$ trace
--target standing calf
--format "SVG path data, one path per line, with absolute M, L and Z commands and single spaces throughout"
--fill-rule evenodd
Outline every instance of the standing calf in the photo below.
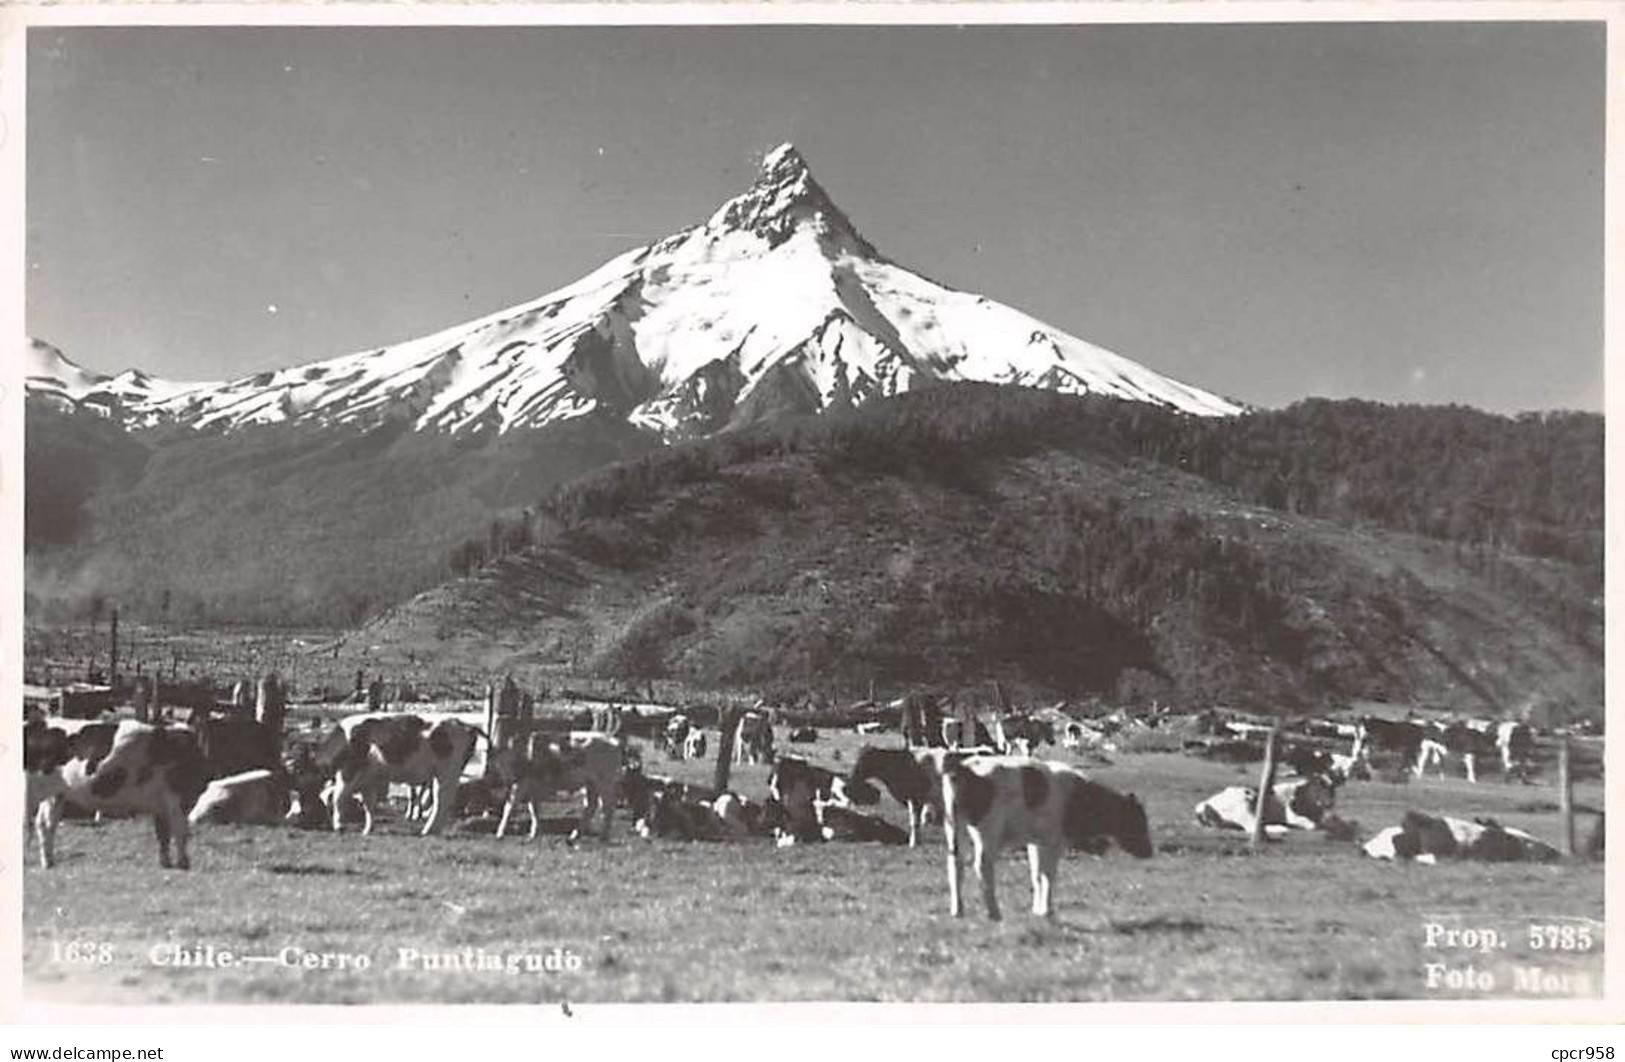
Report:
M 539 802 L 553 793 L 583 791 L 584 799 L 578 833 L 589 834 L 593 818 L 600 807 L 603 812 L 603 839 L 609 838 L 615 808 L 619 800 L 623 770 L 623 744 L 617 739 L 598 731 L 575 731 L 562 741 L 556 736 L 533 732 L 522 748 L 512 747 L 491 753 L 489 771 L 494 780 L 508 785 L 508 795 L 495 836 L 503 837 L 516 805 L 524 802 L 531 817 L 529 837 L 534 840 L 540 830 Z
M 1000 919 L 994 880 L 996 854 L 1010 843 L 1027 844 L 1033 891 L 1032 913 L 1053 918 L 1052 883 L 1062 852 L 1071 846 L 1099 852 L 1108 837 L 1139 859 L 1153 855 L 1146 813 L 1137 796 L 1121 794 L 1088 780 L 1078 771 L 1062 764 L 1019 757 L 978 757 L 948 766 L 943 783 L 950 911 L 956 918 L 963 914 L 958 853 L 961 830 L 971 839 L 977 875 L 989 918 Z

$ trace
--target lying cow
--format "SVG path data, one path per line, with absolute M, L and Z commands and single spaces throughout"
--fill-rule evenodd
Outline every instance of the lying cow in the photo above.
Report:
M 872 781 L 880 782 L 892 796 L 908 810 L 908 845 L 917 847 L 919 830 L 929 809 L 941 814 L 942 779 L 947 765 L 975 755 L 992 753 L 993 749 L 956 749 L 923 747 L 886 749 L 866 747 L 861 750 L 848 777 L 849 786 L 866 785 Z
M 284 772 L 261 768 L 210 781 L 194 805 L 189 816 L 189 824 L 194 827 L 205 824 L 274 825 L 285 821 L 291 808 L 291 781 Z
M 391 783 L 432 786 L 432 808 L 422 831 L 423 836 L 441 832 L 453 816 L 462 771 L 473 753 L 476 740 L 487 736 L 480 729 L 453 717 L 429 721 L 412 714 L 383 713 L 347 716 L 323 740 L 316 754 L 317 764 L 334 774 L 334 785 L 329 800 L 334 832 L 342 829 L 342 811 L 348 800 L 357 800 L 363 811 L 363 834 L 370 834 L 373 826 L 372 803 L 377 801 L 380 789 Z
M 37 720 L 24 726 L 24 763 L 28 778 L 26 797 L 33 817 L 42 867 L 54 866 L 56 833 L 67 801 L 89 809 L 152 815 L 162 868 L 173 865 L 184 870 L 189 868 L 187 809 L 203 787 L 203 760 L 192 735 L 185 728 L 124 721 L 109 734 L 104 726 L 63 726 Z
M 805 726 L 791 730 L 789 737 L 790 743 L 815 743 L 818 739 L 818 733 L 816 728 L 811 726 Z
M 1062 852 L 1071 846 L 1099 853 L 1108 838 L 1139 859 L 1153 855 L 1146 811 L 1135 795 L 1123 795 L 1086 779 L 1077 769 L 1058 763 L 1018 757 L 974 757 L 949 765 L 943 781 L 950 912 L 955 918 L 964 914 L 960 889 L 959 845 L 962 832 L 971 840 L 975 868 L 989 919 L 1000 919 L 994 880 L 996 855 L 1009 844 L 1027 844 L 1033 884 L 1033 913 L 1053 918 L 1053 880 Z
M 669 776 L 645 774 L 640 768 L 626 767 L 623 771 L 621 781 L 621 794 L 634 820 L 647 817 L 656 798 L 670 794 L 682 800 L 712 800 L 718 795 L 707 787 L 680 781 Z
M 747 838 L 758 832 L 762 811 L 762 806 L 731 792 L 723 793 L 713 801 L 685 798 L 678 789 L 655 792 L 645 814 L 639 817 L 634 826 L 635 831 L 648 840 L 658 837 L 682 840 L 738 840 Z
M 1336 786 L 1325 776 L 1313 775 L 1307 778 L 1296 779 L 1274 785 L 1265 807 L 1265 832 L 1272 836 L 1280 836 L 1290 829 L 1313 830 L 1320 826 L 1335 804 Z M 1196 821 L 1203 826 L 1251 832 L 1255 822 L 1257 789 L 1231 785 L 1195 806 Z
M 798 837 L 813 839 L 820 835 L 815 801 L 824 801 L 845 805 L 852 803 L 873 804 L 879 801 L 879 792 L 866 782 L 849 783 L 848 779 L 797 756 L 780 756 L 768 780 L 768 790 L 771 798 L 783 807 L 788 821 L 788 831 Z
M 829 801 L 815 801 L 815 808 L 820 834 L 825 841 L 875 842 L 891 845 L 902 845 L 908 842 L 908 835 L 900 828 L 875 815 L 863 813 L 841 804 Z
M 609 839 L 623 779 L 623 742 L 599 731 L 575 731 L 563 736 L 534 732 L 523 744 L 491 752 L 487 773 L 496 783 L 508 785 L 508 794 L 496 832 L 498 838 L 504 836 L 516 805 L 525 804 L 531 819 L 529 839 L 536 838 L 541 822 L 538 805 L 542 799 L 559 792 L 583 794 L 583 808 L 577 833 L 590 834 L 593 819 L 601 809 L 603 816 L 602 838 Z
M 1372 858 L 1433 864 L 1440 859 L 1462 859 L 1498 862 L 1545 862 L 1561 860 L 1562 856 L 1558 849 L 1521 830 L 1503 826 L 1492 819 L 1479 819 L 1471 822 L 1446 816 L 1435 816 L 1412 810 L 1407 812 L 1400 826 L 1383 829 L 1363 846 L 1365 853 Z

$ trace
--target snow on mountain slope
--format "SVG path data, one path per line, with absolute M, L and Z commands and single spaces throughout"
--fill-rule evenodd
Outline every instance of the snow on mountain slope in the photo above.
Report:
M 28 393 L 54 399 L 61 403 L 96 410 L 109 415 L 122 408 L 143 407 L 165 401 L 194 388 L 213 386 L 170 381 L 150 376 L 138 369 L 129 369 L 111 378 L 86 370 L 69 359 L 57 347 L 36 338 L 30 338 L 24 354 L 25 388 Z
M 416 429 L 453 432 L 538 426 L 600 409 L 617 413 L 670 439 L 705 433 L 739 422 L 756 389 L 769 379 L 810 409 L 863 401 L 937 381 L 976 380 L 1112 395 L 1208 416 L 1240 412 L 1238 405 L 1176 381 L 981 296 L 950 290 L 889 262 L 864 239 L 818 185 L 795 149 L 785 144 L 765 157 L 758 181 L 700 225 L 621 255 L 575 283 L 532 301 L 406 343 L 216 384 L 126 391 L 125 406 L 138 424 L 171 419 L 200 428 L 279 422 L 368 423 L 405 417 Z
M 90 393 L 108 378 L 85 370 L 71 361 L 58 349 L 46 342 L 31 338 L 24 354 L 24 366 L 26 386 L 30 391 L 51 392 L 77 400 Z

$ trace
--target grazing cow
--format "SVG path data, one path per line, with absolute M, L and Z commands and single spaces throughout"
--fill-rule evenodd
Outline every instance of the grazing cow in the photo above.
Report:
M 678 713 L 671 716 L 660 736 L 659 746 L 671 759 L 687 759 L 686 743 L 692 729 L 690 721 L 686 715 Z
M 683 758 L 688 759 L 703 759 L 707 752 L 707 739 L 703 730 L 696 728 L 687 733 L 683 746 Z
M 789 737 L 790 743 L 815 743 L 818 739 L 818 733 L 816 728 L 811 726 L 805 726 L 791 730 Z
M 129 721 L 121 722 L 109 733 L 105 724 L 67 726 L 65 721 L 34 720 L 24 726 L 24 763 L 27 776 L 26 800 L 33 817 L 42 867 L 54 866 L 56 833 L 67 801 L 88 809 L 151 814 L 158 843 L 160 866 L 170 867 L 173 844 L 175 867 L 189 869 L 187 809 L 203 787 L 203 766 L 194 738 L 186 729 Z
M 538 806 L 543 798 L 558 792 L 583 792 L 583 809 L 577 832 L 582 835 L 590 834 L 593 818 L 601 808 L 603 815 L 602 839 L 608 840 L 625 770 L 623 742 L 599 731 L 572 731 L 562 740 L 556 735 L 534 732 L 522 746 L 493 751 L 487 771 L 494 780 L 508 785 L 508 795 L 495 835 L 502 838 L 516 806 L 524 802 L 531 817 L 529 838 L 534 839 L 539 832 L 541 819 Z
M 1321 825 L 1335 804 L 1336 784 L 1323 774 L 1310 776 L 1274 785 L 1265 810 L 1265 831 L 1272 836 L 1279 836 L 1289 829 L 1313 830 Z M 1196 805 L 1195 814 L 1197 823 L 1210 827 L 1251 831 L 1255 821 L 1257 789 L 1231 785 Z
M 1075 846 L 1099 853 L 1108 837 L 1137 858 L 1149 858 L 1153 852 L 1146 813 L 1138 799 L 1089 781 L 1073 767 L 1049 761 L 1003 756 L 971 758 L 948 765 L 943 783 L 950 911 L 955 918 L 964 914 L 960 891 L 959 840 L 962 832 L 971 840 L 975 868 L 989 919 L 1000 919 L 994 877 L 996 855 L 1008 844 L 1027 844 L 1033 891 L 1032 913 L 1053 918 L 1052 883 L 1063 850 Z
M 928 809 L 941 813 L 942 779 L 946 766 L 974 755 L 994 753 L 992 748 L 955 750 L 943 748 L 920 748 L 886 749 L 866 747 L 861 750 L 848 777 L 849 785 L 855 786 L 879 781 L 893 797 L 907 808 L 909 822 L 908 843 L 911 848 L 917 846 L 919 830 Z
M 333 830 L 342 829 L 342 810 L 350 797 L 360 802 L 363 813 L 363 834 L 370 834 L 373 825 L 372 802 L 377 800 L 380 789 L 391 783 L 432 786 L 432 810 L 421 832 L 425 835 L 441 832 L 453 815 L 462 771 L 473 753 L 477 739 L 488 739 L 480 729 L 453 717 L 428 721 L 414 714 L 370 713 L 346 717 L 324 738 L 316 754 L 316 762 L 335 776 L 330 802 Z
M 839 804 L 873 804 L 879 801 L 879 792 L 866 782 L 849 784 L 848 779 L 827 769 L 813 765 L 801 757 L 780 756 L 768 778 L 768 790 L 771 798 L 782 806 L 787 817 L 789 830 L 796 835 L 811 838 L 818 833 L 817 815 L 815 801 L 824 800 Z
M 768 717 L 760 711 L 751 710 L 746 712 L 740 717 L 735 734 L 734 763 L 767 763 L 773 760 L 773 731 Z
M 1445 816 L 1437 816 L 1411 810 L 1405 815 L 1401 826 L 1383 829 L 1362 847 L 1372 858 L 1433 864 L 1442 858 L 1503 862 L 1523 861 L 1544 862 L 1560 860 L 1562 856 L 1558 849 L 1521 830 L 1502 826 L 1493 819 L 1483 818 L 1470 822 Z
M 189 825 L 218 824 L 274 825 L 285 821 L 291 807 L 290 779 L 284 772 L 261 768 L 210 781 L 192 808 L 189 818 Z

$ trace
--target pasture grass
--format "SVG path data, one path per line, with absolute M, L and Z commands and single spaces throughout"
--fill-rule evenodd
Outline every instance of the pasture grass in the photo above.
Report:
M 610 1001 L 1007 1001 L 1457 998 L 1485 994 L 1427 989 L 1424 962 L 1476 967 L 1498 978 L 1492 996 L 1517 996 L 1509 965 L 1543 960 L 1526 948 L 1526 925 L 1555 919 L 1603 917 L 1603 865 L 1394 865 L 1365 859 L 1354 846 L 1303 834 L 1251 853 L 1243 836 L 1196 827 L 1190 808 L 1218 787 L 1251 779 L 1247 770 L 1171 755 L 1124 755 L 1093 776 L 1145 798 L 1159 852 L 1149 861 L 1071 854 L 1059 872 L 1055 923 L 1032 918 L 1024 853 L 1007 852 L 997 871 L 1004 922 L 987 922 L 967 869 L 967 917 L 947 916 L 942 831 L 929 829 L 919 850 L 838 843 L 777 849 L 767 842 L 716 844 L 641 841 L 621 815 L 610 842 L 503 839 L 467 832 L 422 839 L 394 821 L 369 838 L 263 827 L 215 827 L 194 835 L 192 873 L 160 870 L 147 822 L 64 823 L 57 868 L 25 870 L 24 971 L 31 996 L 86 1001 L 540 1003 Z M 1341 796 L 1339 813 L 1362 822 L 1361 838 L 1396 822 L 1407 807 L 1498 817 L 1555 841 L 1555 815 L 1531 811 L 1547 793 L 1530 786 L 1431 780 L 1407 785 L 1355 782 Z M 226 969 L 170 969 L 149 964 L 148 950 L 165 942 L 270 956 L 283 947 L 370 955 L 370 971 L 297 970 L 270 963 Z M 449 950 L 467 946 L 500 954 L 565 950 L 581 959 L 579 972 L 445 972 L 400 967 L 398 949 Z M 1424 923 L 1501 931 L 1510 946 L 1492 955 L 1424 948 Z M 111 942 L 116 959 L 103 967 L 53 961 L 52 941 Z M 1545 961 L 1547 968 L 1590 977 L 1565 995 L 1601 993 L 1601 954 L 1595 951 Z M 849 763 L 862 739 L 828 734 L 803 752 L 838 770 Z M 649 769 L 708 781 L 711 763 L 666 763 L 648 749 Z M 766 769 L 737 767 L 733 787 L 755 795 L 764 788 Z M 888 800 L 878 810 L 898 823 L 902 812 Z

